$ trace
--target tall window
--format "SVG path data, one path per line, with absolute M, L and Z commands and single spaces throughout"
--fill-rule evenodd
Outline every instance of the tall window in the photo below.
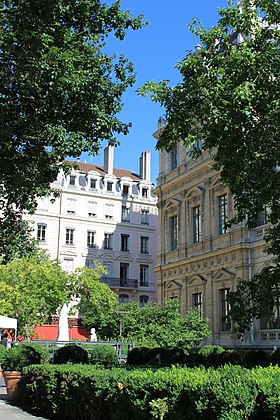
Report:
M 104 236 L 104 249 L 111 250 L 113 249 L 113 234 L 111 233 L 105 233 Z
M 66 245 L 73 245 L 74 243 L 74 235 L 75 229 L 73 228 L 66 228 Z
M 202 316 L 202 293 L 200 292 L 198 293 L 194 293 L 192 296 L 192 304 L 193 308 L 197 309 L 199 315 Z
M 142 294 L 139 298 L 139 306 L 142 307 L 145 305 L 149 302 L 149 296 L 143 295 Z
M 226 233 L 226 229 L 225 224 L 227 220 L 227 210 L 228 208 L 227 195 L 225 194 L 219 197 L 219 234 L 223 234 Z
M 149 285 L 149 267 L 148 265 L 140 264 L 140 286 L 143 286 L 148 287 Z
M 120 286 L 122 287 L 126 287 L 127 285 L 127 281 L 129 277 L 129 263 L 120 263 Z
M 97 215 L 97 202 L 93 201 L 89 201 L 88 204 L 88 216 L 91 217 L 96 217 Z
M 74 260 L 71 258 L 64 258 L 63 263 L 63 268 L 66 272 L 71 273 L 73 272 L 74 268 Z
M 170 152 L 170 168 L 171 170 L 175 169 L 178 165 L 178 145 L 176 144 Z
M 149 237 L 143 236 L 141 236 L 140 239 L 140 253 L 147 254 L 149 254 Z
M 261 226 L 264 225 L 268 223 L 269 215 L 269 209 L 266 207 L 264 207 L 263 211 L 260 212 L 257 217 L 257 226 Z
M 110 261 L 104 260 L 103 262 L 103 266 L 106 267 L 107 272 L 104 276 L 108 278 L 113 277 L 113 265 L 112 261 Z
M 230 290 L 229 288 L 223 288 L 225 289 L 220 289 L 219 294 L 220 292 L 220 304 L 221 324 L 221 330 L 224 331 L 229 331 L 231 327 L 231 326 L 230 322 L 228 318 L 230 311 L 230 305 L 228 301 L 228 298 Z
M 45 242 L 46 240 L 46 231 L 47 225 L 42 223 L 39 223 L 37 226 L 37 240 L 41 242 Z
M 200 206 L 197 206 L 192 209 L 193 215 L 193 240 L 195 244 L 201 240 L 201 211 Z
M 92 231 L 88 230 L 87 233 L 87 247 L 90 248 L 94 248 L 95 246 L 95 231 Z
M 130 222 L 130 208 L 125 205 L 123 205 L 122 208 L 122 215 L 121 220 L 124 222 Z
M 76 176 L 72 175 L 70 175 L 69 178 L 69 186 L 75 186 L 76 184 Z
M 105 204 L 105 219 L 113 219 L 114 211 L 114 206 L 115 205 L 107 203 L 109 204 Z
M 170 218 L 170 247 L 171 251 L 174 250 L 176 250 L 178 245 L 178 227 L 177 216 L 174 216 Z
M 76 199 L 67 198 L 67 214 L 71 214 L 75 215 L 76 213 Z
M 121 251 L 123 251 L 128 252 L 129 250 L 129 235 L 127 234 L 121 234 Z
M 149 210 L 146 209 L 142 209 L 141 212 L 141 224 L 149 225 Z

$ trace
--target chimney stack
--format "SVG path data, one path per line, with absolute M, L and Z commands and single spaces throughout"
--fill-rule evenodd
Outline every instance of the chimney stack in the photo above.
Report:
M 104 150 L 104 170 L 107 174 L 112 175 L 113 175 L 114 159 L 114 146 L 110 145 L 108 145 Z
M 140 158 L 140 175 L 141 179 L 146 180 L 146 181 L 150 182 L 151 172 L 151 160 L 150 151 L 143 151 Z

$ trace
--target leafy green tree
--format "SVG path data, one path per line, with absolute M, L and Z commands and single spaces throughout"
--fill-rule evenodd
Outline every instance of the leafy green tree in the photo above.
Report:
M 19 213 L 24 209 L 32 211 L 36 206 L 36 196 L 46 195 L 60 168 L 67 170 L 69 166 L 64 161 L 67 156 L 78 157 L 83 151 L 95 155 L 100 150 L 102 141 L 106 140 L 111 144 L 117 144 L 116 133 L 127 134 L 130 125 L 119 120 L 118 115 L 122 108 L 122 94 L 135 80 L 133 65 L 123 56 L 109 55 L 105 47 L 111 36 L 123 41 L 129 29 L 138 30 L 143 24 L 143 16 L 133 17 L 130 12 L 121 10 L 121 1 L 117 0 L 109 5 L 99 0 L 10 0 L 0 1 L 0 157 L 1 161 L 0 174 L 0 199 L 4 200 L 6 208 L 2 216 L 7 219 L 15 207 Z
M 103 266 L 97 265 L 95 269 L 86 267 L 77 270 L 74 275 L 74 290 L 79 302 L 76 307 L 79 311 L 83 325 L 90 331 L 91 328 L 95 328 L 99 340 L 101 339 L 112 338 L 115 334 L 116 321 L 114 317 L 117 305 L 117 296 L 106 284 L 99 281 L 100 277 L 100 273 L 104 273 L 106 270 Z
M 279 288 L 280 244 L 280 167 L 279 138 L 280 128 L 280 5 L 277 0 L 242 0 L 237 7 L 232 0 L 227 8 L 219 9 L 220 18 L 216 26 L 206 30 L 196 19 L 190 27 L 193 33 L 201 39 L 195 51 L 189 51 L 186 56 L 177 66 L 182 76 L 182 82 L 171 88 L 166 80 L 159 83 L 149 82 L 139 92 L 143 94 L 150 93 L 152 99 L 165 107 L 167 124 L 162 132 L 156 147 L 170 150 L 178 140 L 185 146 L 193 145 L 196 139 L 201 139 L 203 150 L 209 151 L 225 185 L 229 187 L 235 198 L 236 218 L 229 223 L 233 223 L 245 220 L 249 228 L 256 226 L 257 216 L 266 206 L 270 209 L 270 220 L 272 227 L 267 237 L 266 251 L 274 256 L 267 287 L 271 290 L 270 304 L 277 304 L 280 296 L 275 293 Z M 259 308 L 262 295 L 253 292 L 253 283 L 261 280 L 261 276 L 256 276 L 252 282 L 247 282 L 247 292 L 251 297 L 242 324 L 248 326 L 254 316 L 260 316 Z M 241 296 L 245 285 L 241 283 L 236 296 Z
M 32 229 L 30 224 L 26 221 L 22 219 L 21 215 L 13 211 L 9 212 L 9 216 L 7 217 L 0 218 L 0 256 L 2 257 L 1 262 L 5 264 L 15 258 L 19 258 L 28 257 L 40 254 L 41 250 L 40 250 L 37 242 L 32 234 Z
M 67 273 L 63 271 L 59 264 L 55 261 L 51 261 L 42 256 L 35 258 L 26 258 L 14 259 L 5 265 L 0 265 L 0 302 L 1 314 L 7 316 L 18 318 L 18 333 L 28 338 L 31 336 L 36 325 L 50 322 L 53 314 L 57 313 L 64 303 L 69 302 L 73 289 Z
M 122 339 L 132 341 L 138 346 L 154 347 L 167 346 L 181 346 L 189 347 L 193 345 L 199 345 L 201 341 L 209 335 L 209 331 L 207 325 L 207 319 L 201 318 L 195 310 L 191 310 L 183 316 L 181 316 L 179 302 L 175 299 L 165 301 L 164 306 L 150 303 L 141 307 L 135 302 L 119 305 L 116 314 L 117 320 L 122 318 Z M 114 326 L 118 327 L 117 321 Z

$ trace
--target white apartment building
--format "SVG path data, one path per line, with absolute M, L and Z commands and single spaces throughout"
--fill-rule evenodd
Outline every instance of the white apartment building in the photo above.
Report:
M 52 201 L 50 197 L 44 197 L 39 200 L 37 210 L 34 215 L 27 215 L 26 219 L 34 221 L 34 234 L 39 243 L 41 248 L 47 250 L 51 259 L 59 259 L 64 269 L 69 272 L 73 272 L 76 268 L 84 266 L 94 267 L 96 262 L 106 266 L 108 273 L 100 279 L 117 293 L 120 302 L 135 301 L 142 305 L 148 302 L 157 300 L 157 285 L 156 276 L 153 270 L 156 259 L 157 215 L 156 197 L 153 193 L 153 184 L 150 179 L 150 151 L 143 152 L 140 158 L 140 175 L 128 170 L 113 168 L 114 152 L 114 146 L 108 146 L 104 152 L 104 166 L 78 162 L 78 170 L 73 170 L 67 175 L 60 173 L 57 180 L 52 186 L 59 191 L 59 197 Z

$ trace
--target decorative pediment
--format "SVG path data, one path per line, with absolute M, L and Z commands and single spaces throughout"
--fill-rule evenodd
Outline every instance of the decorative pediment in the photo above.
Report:
M 177 209 L 177 208 L 182 202 L 182 198 L 180 197 L 174 197 L 172 198 L 167 200 L 163 208 L 165 211 L 169 211 L 172 210 Z
M 182 282 L 181 282 L 177 280 L 170 280 L 165 283 L 164 288 L 165 290 L 177 288 L 177 289 L 182 287 Z
M 186 192 L 186 196 L 185 196 L 187 200 L 196 197 L 200 197 L 203 192 L 205 191 L 205 187 L 201 184 L 201 185 L 196 186 L 187 191 Z
M 213 277 L 213 281 L 218 280 L 228 279 L 233 277 L 237 274 L 227 269 L 222 267 L 222 269 L 218 270 Z
M 77 253 L 75 251 L 67 250 L 62 250 L 60 253 L 60 255 L 69 256 L 73 257 L 77 256 Z
M 118 261 L 125 262 L 132 262 L 133 260 L 133 258 L 131 256 L 127 255 L 121 255 L 116 258 Z
M 115 259 L 114 253 L 113 252 L 109 253 L 111 252 L 106 252 L 102 254 L 98 257 L 105 259 L 105 260 L 109 259 L 107 260 L 111 260 Z
M 95 258 L 99 258 L 99 254 L 95 251 L 90 249 L 88 252 L 86 252 L 82 253 L 82 256 L 85 257 L 89 257 L 94 259 Z
M 145 256 L 147 257 L 142 256 L 144 257 L 140 257 L 135 260 L 139 263 L 142 263 L 151 264 L 153 261 L 150 256 Z
M 203 284 L 201 283 L 205 284 L 207 281 L 207 279 L 203 276 L 199 274 L 195 274 L 197 275 L 194 275 L 189 278 L 188 278 L 187 283 L 188 285 Z

